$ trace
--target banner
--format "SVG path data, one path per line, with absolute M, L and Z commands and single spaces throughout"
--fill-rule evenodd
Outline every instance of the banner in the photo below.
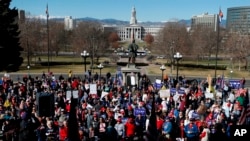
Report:
M 160 79 L 156 79 L 155 83 L 154 84 L 155 89 L 161 89 L 162 85 L 161 80 Z
M 146 112 L 145 108 L 135 108 L 134 111 L 134 116 L 136 116 L 140 114 L 143 116 L 146 116 Z
M 171 94 L 185 94 L 186 92 L 185 91 L 187 90 L 183 89 L 179 89 L 177 92 L 176 89 L 177 88 L 171 88 L 170 91 Z
M 240 87 L 240 80 L 229 80 L 229 85 L 230 85 L 232 89 L 239 89 Z

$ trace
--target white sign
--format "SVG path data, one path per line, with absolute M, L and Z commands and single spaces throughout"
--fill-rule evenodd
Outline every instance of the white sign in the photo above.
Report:
M 161 99 L 162 98 L 166 98 L 170 97 L 170 89 L 165 89 L 167 90 L 161 90 L 159 91 Z
M 206 98 L 210 98 L 213 99 L 214 97 L 213 93 L 205 92 L 205 96 Z
M 73 97 L 74 99 L 78 99 L 79 95 L 78 94 L 78 90 L 74 90 L 73 93 Z
M 135 86 L 133 85 L 137 84 L 135 82 L 135 76 L 131 75 L 131 85 Z
M 97 94 L 97 84 L 90 84 L 90 94 Z
M 71 99 L 71 93 L 72 95 L 71 91 L 67 90 L 69 91 L 66 91 L 66 99 L 69 100 Z

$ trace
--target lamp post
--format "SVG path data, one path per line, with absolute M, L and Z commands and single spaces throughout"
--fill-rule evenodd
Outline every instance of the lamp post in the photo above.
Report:
M 178 64 L 180 59 L 182 59 L 182 55 L 178 52 L 174 55 L 174 60 L 175 58 L 177 62 L 176 66 L 177 64 L 177 70 L 176 79 L 178 83 L 178 66 L 179 68 Z
M 30 71 L 30 65 L 27 65 L 28 73 L 28 77 L 30 74 L 29 69 Z
M 232 81 L 232 76 L 233 70 L 230 71 L 230 77 Z
M 88 54 L 86 50 L 84 50 L 81 54 L 81 55 L 84 59 L 84 63 L 85 69 L 84 68 L 85 72 L 83 73 L 86 73 L 86 58 L 89 57 L 89 52 Z
M 162 65 L 160 68 L 160 69 L 162 72 L 162 83 L 164 81 L 163 76 L 164 69 L 165 71 L 166 69 L 165 65 Z
M 100 63 L 98 66 L 97 66 L 100 71 L 100 77 L 98 78 L 101 78 L 101 70 L 102 70 L 104 66 Z

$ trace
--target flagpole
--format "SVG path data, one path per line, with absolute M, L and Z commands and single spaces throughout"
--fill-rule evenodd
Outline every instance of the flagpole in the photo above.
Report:
M 217 14 L 217 39 L 216 52 L 215 67 L 215 75 L 214 73 L 215 82 L 216 84 L 217 78 L 217 66 L 218 56 L 219 42 L 220 38 L 219 40 L 220 30 L 220 23 L 221 9 L 219 10 L 219 14 Z
M 48 62 L 48 74 L 50 71 L 50 62 L 49 58 L 50 54 L 49 45 L 49 14 L 48 9 L 48 5 L 47 3 L 46 10 L 47 24 L 47 48 Z

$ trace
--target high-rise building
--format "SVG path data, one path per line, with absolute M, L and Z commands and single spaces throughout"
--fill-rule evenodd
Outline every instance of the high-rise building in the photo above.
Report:
M 65 16 L 64 23 L 65 30 L 72 30 L 76 27 L 76 23 L 74 19 L 73 20 L 71 16 L 67 16 L 66 18 Z
M 23 10 L 18 10 L 18 20 L 22 22 L 26 21 L 25 20 L 25 11 Z
M 202 28 L 209 28 L 214 29 L 215 32 L 216 30 L 218 25 L 217 21 L 218 23 L 218 16 L 217 14 L 213 14 L 203 13 L 205 14 L 197 15 L 193 16 L 191 19 L 191 30 L 194 29 L 199 26 Z
M 250 6 L 243 6 L 241 7 L 232 7 L 227 9 L 227 15 L 226 28 L 231 32 L 238 32 L 242 34 L 249 34 L 250 32 Z

